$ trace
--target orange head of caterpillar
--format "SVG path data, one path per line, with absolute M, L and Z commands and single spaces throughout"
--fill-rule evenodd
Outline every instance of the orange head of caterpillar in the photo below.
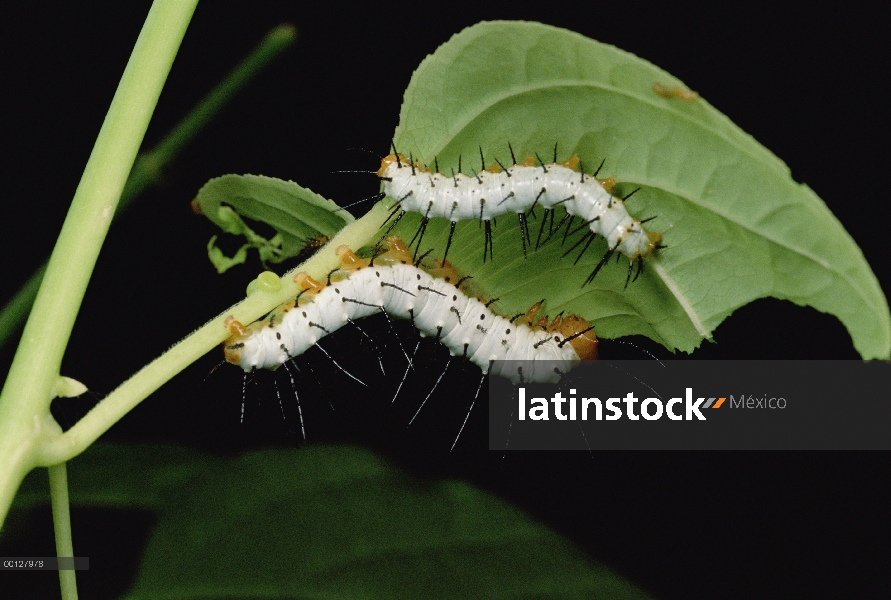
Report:
M 411 160 L 407 158 L 399 152 L 398 154 L 389 154 L 382 159 L 380 168 L 376 173 L 379 178 L 383 178 L 390 167 L 395 164 L 399 166 L 411 168 L 413 166 Z M 422 166 L 419 162 L 415 161 L 414 168 L 423 171 L 427 171 L 427 168 Z
M 249 337 L 250 333 L 247 327 L 246 327 L 232 316 L 228 316 L 224 324 L 232 336 L 224 342 L 224 356 L 226 361 L 232 364 L 240 364 L 241 358 L 240 351 L 244 346 L 243 339 Z
M 241 359 L 240 351 L 244 344 L 231 338 L 224 343 L 224 357 L 225 361 L 231 364 L 240 365 Z
M 396 154 L 391 154 L 386 156 L 382 159 L 380 168 L 375 174 L 380 178 L 384 177 L 386 173 L 390 166 L 398 162 L 399 163 L 407 162 L 404 156 Z
M 565 337 L 582 360 L 594 360 L 598 359 L 598 346 L 599 342 L 593 330 L 588 322 L 578 315 L 571 314 L 559 319 L 559 321 L 551 324 L 553 328 Z

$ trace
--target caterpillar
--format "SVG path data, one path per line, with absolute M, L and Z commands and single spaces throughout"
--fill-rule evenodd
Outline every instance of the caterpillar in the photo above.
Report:
M 511 318 L 495 315 L 481 298 L 466 295 L 460 288 L 464 280 L 448 262 L 421 259 L 414 261 L 406 245 L 399 237 L 386 237 L 387 250 L 369 259 L 362 259 L 345 245 L 336 249 L 343 265 L 330 274 L 326 282 L 318 282 L 304 272 L 294 275 L 302 290 L 294 299 L 279 307 L 262 320 L 245 326 L 230 316 L 225 323 L 231 336 L 224 344 L 225 360 L 246 370 L 275 369 L 303 353 L 324 337 L 350 322 L 380 312 L 396 318 L 410 319 L 422 335 L 434 336 L 454 355 L 461 355 L 488 373 L 491 360 L 548 360 L 547 368 L 535 368 L 535 363 L 523 373 L 498 373 L 516 381 L 555 382 L 578 361 L 597 358 L 597 339 L 587 321 L 577 315 L 559 315 L 552 320 L 537 317 L 543 301 L 535 304 L 525 313 Z
M 397 201 L 388 221 L 400 212 L 387 230 L 388 234 L 408 211 L 423 215 L 416 237 L 419 248 L 429 219 L 437 217 L 450 219 L 450 229 L 443 260 L 447 257 L 457 221 L 477 218 L 485 227 L 483 261 L 492 256 L 491 222 L 499 215 L 512 212 L 518 214 L 524 255 L 530 238 L 525 217 L 539 205 L 543 206 L 544 214 L 536 243 L 538 248 L 546 218 L 557 206 L 563 206 L 567 214 L 557 227 L 558 232 L 564 221 L 569 220 L 564 241 L 569 232 L 573 217 L 580 217 L 585 223 L 575 231 L 587 228 L 587 232 L 564 256 L 584 243 L 579 259 L 598 234 L 607 239 L 608 250 L 583 284 L 590 283 L 614 253 L 618 252 L 630 258 L 626 287 L 636 260 L 638 267 L 635 281 L 643 269 L 643 259 L 661 246 L 661 234 L 645 230 L 642 224 L 652 219 L 638 220 L 630 216 L 623 201 L 629 197 L 618 198 L 609 193 L 615 182 L 611 179 L 599 180 L 595 175 L 586 175 L 577 155 L 560 164 L 556 161 L 556 144 L 553 163 L 547 164 L 530 156 L 518 164 L 509 144 L 513 165 L 507 168 L 498 161 L 487 167 L 480 148 L 481 170 L 470 177 L 461 173 L 441 174 L 437 163 L 434 172 L 396 152 L 383 158 L 377 174 L 383 183 L 383 193 Z

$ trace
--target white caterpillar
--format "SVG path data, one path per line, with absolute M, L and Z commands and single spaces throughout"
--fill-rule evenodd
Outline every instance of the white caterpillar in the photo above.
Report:
M 396 200 L 396 210 L 402 211 L 387 232 L 409 211 L 424 215 L 418 231 L 421 237 L 430 218 L 439 217 L 451 220 L 451 228 L 444 256 L 448 254 L 456 222 L 476 218 L 485 224 L 484 261 L 487 247 L 491 258 L 491 220 L 498 215 L 514 212 L 519 216 L 524 254 L 529 237 L 524 215 L 540 204 L 545 210 L 544 220 L 557 206 L 564 206 L 568 216 L 580 217 L 590 229 L 576 246 L 587 240 L 583 253 L 597 234 L 602 235 L 608 243 L 607 252 L 585 283 L 589 283 L 614 253 L 619 252 L 629 258 L 628 278 L 636 260 L 640 274 L 644 258 L 660 247 L 661 234 L 644 230 L 642 222 L 630 216 L 622 199 L 612 196 L 608 190 L 614 182 L 610 179 L 600 180 L 581 171 L 579 157 L 573 156 L 565 162 L 536 166 L 532 157 L 505 169 L 499 162 L 470 176 L 461 173 L 449 175 L 433 172 L 399 154 L 391 154 L 383 159 L 377 174 L 382 180 L 384 194 Z
M 344 265 L 324 283 L 316 282 L 307 273 L 297 273 L 295 280 L 304 290 L 296 299 L 279 307 L 265 319 L 246 327 L 231 317 L 225 323 L 232 336 L 224 345 L 225 359 L 247 371 L 258 369 L 276 369 L 287 361 L 302 354 L 325 336 L 354 320 L 384 311 L 391 317 L 410 319 L 423 334 L 434 336 L 447 347 L 452 355 L 462 355 L 487 372 L 491 360 L 548 360 L 547 367 L 525 369 L 519 377 L 517 373 L 499 373 L 515 381 L 555 382 L 579 360 L 596 358 L 598 342 L 587 322 L 577 315 L 559 316 L 549 323 L 547 318 L 535 320 L 542 303 L 537 303 L 524 315 L 509 319 L 496 315 L 479 299 L 465 295 L 458 287 L 461 282 L 455 270 L 447 263 L 439 261 L 423 268 L 414 265 L 406 245 L 397 237 L 388 237 L 388 251 L 370 260 L 361 259 L 344 245 L 335 250 Z

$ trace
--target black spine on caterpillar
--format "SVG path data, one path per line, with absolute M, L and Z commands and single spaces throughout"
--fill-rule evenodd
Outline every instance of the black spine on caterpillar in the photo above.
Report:
M 454 223 L 464 220 L 478 220 L 487 223 L 499 215 L 509 213 L 523 214 L 538 204 L 549 212 L 562 205 L 569 215 L 582 219 L 589 230 L 591 240 L 596 233 L 606 238 L 609 256 L 617 252 L 642 265 L 642 260 L 660 247 L 661 233 L 647 231 L 641 222 L 629 214 L 623 200 L 610 194 L 603 183 L 609 181 L 586 175 L 580 170 L 578 157 L 574 156 L 564 162 L 536 166 L 532 157 L 505 169 L 496 164 L 470 177 L 460 173 L 451 176 L 432 172 L 413 163 L 400 154 L 391 154 L 384 158 L 377 174 L 382 179 L 384 194 L 397 200 L 399 210 L 424 214 L 424 222 L 435 217 L 445 218 Z M 601 264 L 587 281 L 593 279 Z M 526 225 L 521 217 L 521 229 Z

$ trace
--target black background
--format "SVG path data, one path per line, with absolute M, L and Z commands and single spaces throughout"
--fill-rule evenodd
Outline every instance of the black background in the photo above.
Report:
M 287 20 L 302 32 L 298 44 L 234 101 L 165 173 L 164 180 L 114 224 L 103 249 L 66 353 L 63 371 L 103 395 L 174 342 L 236 301 L 260 267 L 256 262 L 218 277 L 206 259 L 205 244 L 214 228 L 189 211 L 189 202 L 204 181 L 225 173 L 258 173 L 293 180 L 343 204 L 376 193 L 379 183 L 371 176 L 332 174 L 335 169 L 374 169 L 376 157 L 347 149 L 361 147 L 383 155 L 397 123 L 402 94 L 418 62 L 462 28 L 484 19 L 526 19 L 558 25 L 633 52 L 676 75 L 790 165 L 794 179 L 811 185 L 858 242 L 887 292 L 891 286 L 884 245 L 887 214 L 888 23 L 871 9 L 718 5 L 706 10 L 676 3 L 518 6 L 496 10 L 482 5 L 370 3 L 364 8 L 291 2 L 205 2 L 196 12 L 144 141 L 149 148 L 272 27 Z M 410 378 L 414 392 L 400 396 L 397 408 L 363 397 L 319 355 L 308 355 L 338 412 L 332 416 L 316 391 L 302 395 L 312 442 L 356 442 L 380 451 L 419 477 L 469 479 L 515 503 L 660 598 L 887 597 L 889 584 L 887 453 L 689 453 L 683 452 L 511 453 L 504 459 L 486 451 L 485 410 L 476 411 L 453 454 L 447 453 L 478 381 L 474 366 L 458 377 L 455 364 L 419 419 L 407 431 L 405 425 L 445 362 L 442 351 L 422 346 L 433 367 Z M 36 4 L 0 14 L 3 97 L 3 261 L 0 298 L 6 299 L 48 255 L 150 2 Z M 242 375 L 229 366 L 208 374 L 221 357 L 215 352 L 192 366 L 116 425 L 106 437 L 111 440 L 172 441 L 219 453 L 295 442 L 281 424 L 270 375 L 248 390 L 247 425 L 239 426 Z M 837 319 L 787 303 L 765 299 L 738 310 L 692 358 L 857 358 L 849 337 Z M 92 571 L 78 575 L 83 597 L 109 597 L 123 592 L 133 575 L 152 520 L 114 511 L 74 510 L 75 553 L 91 556 Z M 34 520 L 27 547 L 0 545 L 6 554 L 53 554 L 48 511 Z M 345 364 L 360 372 L 374 357 L 346 334 L 327 347 Z M 19 574 L 16 579 L 55 593 L 56 574 Z M 604 342 L 602 352 L 612 358 L 641 357 L 634 347 Z M 393 344 L 383 350 L 390 374 L 401 369 Z M 0 362 L 4 371 L 13 353 L 5 347 Z M 665 350 L 638 340 L 639 345 L 666 357 Z M 84 407 L 67 406 L 68 419 Z

